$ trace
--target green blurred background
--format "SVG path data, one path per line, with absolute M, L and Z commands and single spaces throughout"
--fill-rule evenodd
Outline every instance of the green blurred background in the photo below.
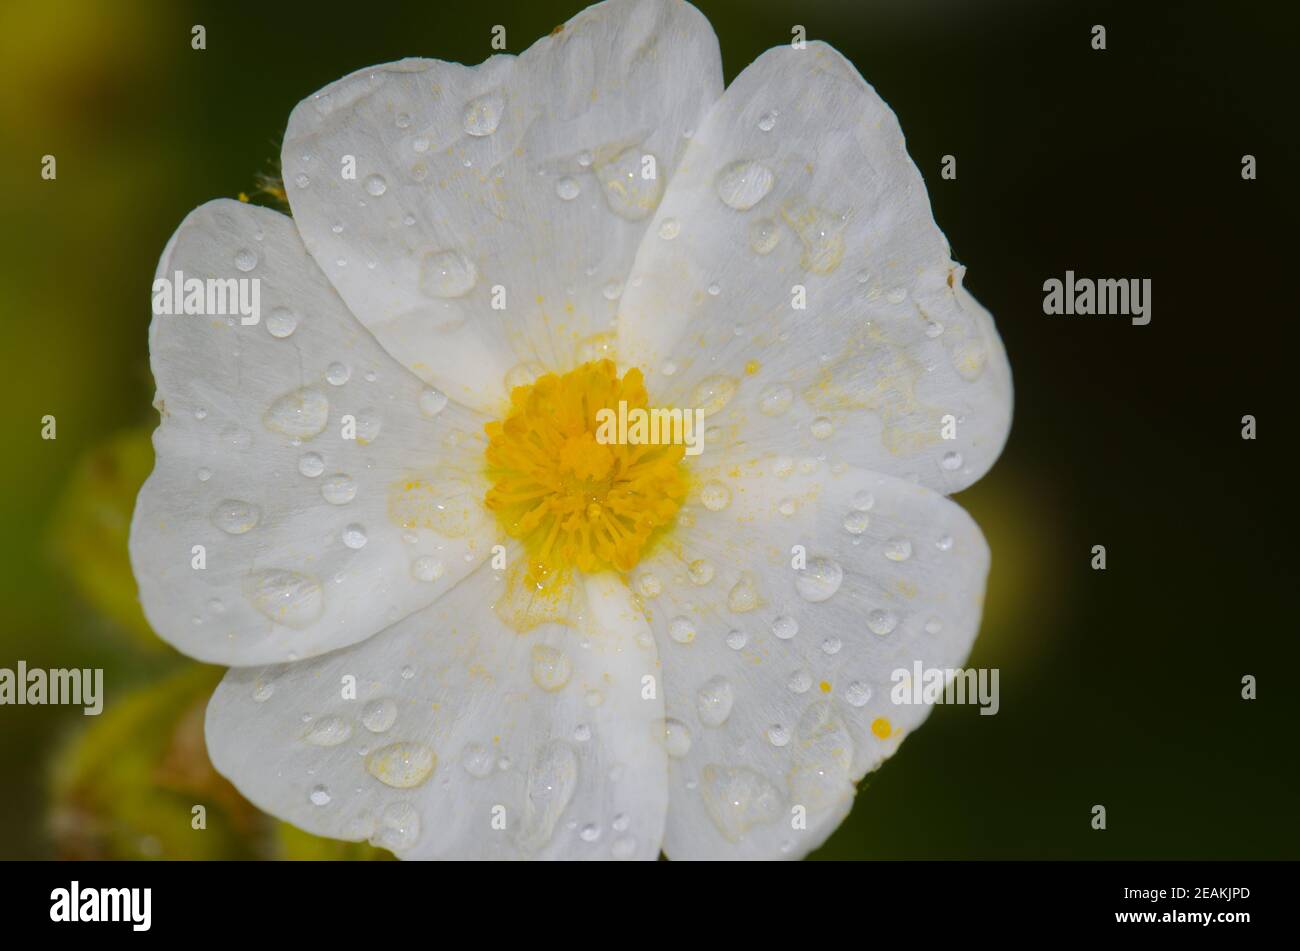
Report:
M 829 2 L 782 0 L 699 2 L 719 34 L 727 80 L 798 23 L 847 54 L 897 113 L 970 289 L 995 313 L 1016 376 L 1016 420 L 1006 454 L 988 477 L 958 498 L 980 522 L 995 553 L 986 614 L 971 665 L 1001 668 L 1001 713 L 981 718 L 974 707 L 940 707 L 887 767 L 863 783 L 854 812 L 817 858 L 1300 858 L 1297 800 L 1294 454 L 1288 451 L 1296 361 L 1294 67 L 1298 54 L 1293 6 L 1238 3 L 1111 4 L 952 0 Z M 156 423 L 146 351 L 150 282 L 163 244 L 189 209 L 213 197 L 250 193 L 273 164 L 288 113 L 298 100 L 351 70 L 412 55 L 479 62 L 499 22 L 514 54 L 580 10 L 580 0 L 275 4 L 154 0 L 6 0 L 0 7 L 0 351 L 0 419 L 6 439 L 0 475 L 0 667 L 104 667 L 108 706 L 98 719 L 69 707 L 0 707 L 0 857 L 376 857 L 374 849 L 318 841 L 261 816 L 209 768 L 202 746 L 202 705 L 221 671 L 182 658 L 153 638 L 139 611 L 124 547 L 134 493 L 153 463 L 147 435 Z M 1043 317 L 1041 282 L 1069 268 L 1083 275 L 1153 278 L 1154 322 L 1141 329 L 1121 319 Z M 191 803 L 208 803 L 208 832 L 189 831 Z M 1240 180 L 1242 154 L 1258 156 L 1259 181 Z M 958 156 L 958 181 L 939 180 L 940 157 Z M 1089 569 L 1091 545 L 1107 545 L 1109 570 Z M 1259 417 L 1260 439 L 1240 439 L 1241 415 Z M 41 155 L 57 155 L 58 180 L 40 180 Z M 1090 27 L 1107 25 L 1108 50 L 1089 49 Z M 1259 678 L 1259 700 L 1240 699 L 1242 675 Z M 1107 831 L 1089 828 L 1092 804 L 1108 807 Z M 208 49 L 191 50 L 190 27 L 206 25 Z M 44 415 L 57 416 L 57 441 L 39 438 Z

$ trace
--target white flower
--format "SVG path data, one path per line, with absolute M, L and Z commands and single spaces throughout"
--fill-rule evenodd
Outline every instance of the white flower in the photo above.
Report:
M 477 67 L 414 59 L 357 72 L 306 99 L 291 114 L 281 160 L 293 218 L 230 201 L 212 201 L 187 216 L 161 256 L 159 276 L 260 279 L 263 319 L 156 316 L 149 337 L 158 394 L 157 467 L 139 496 L 130 549 L 148 619 L 185 654 L 232 667 L 207 709 L 207 740 L 213 764 L 259 807 L 318 835 L 374 841 L 404 857 L 688 858 L 803 856 L 822 842 L 850 810 L 856 781 L 890 755 L 929 709 L 889 702 L 891 670 L 961 665 L 977 631 L 989 553 L 977 526 L 945 496 L 978 480 L 1002 450 L 1012 409 L 1009 369 L 990 316 L 964 289 L 893 114 L 843 57 L 819 42 L 767 51 L 724 92 L 717 40 L 700 12 L 677 0 L 614 0 L 590 8 L 519 56 L 495 56 Z M 652 406 L 704 409 L 707 434 L 701 455 L 643 458 L 566 429 L 566 408 L 614 393 L 637 395 L 636 373 L 618 379 L 605 357 L 642 372 Z

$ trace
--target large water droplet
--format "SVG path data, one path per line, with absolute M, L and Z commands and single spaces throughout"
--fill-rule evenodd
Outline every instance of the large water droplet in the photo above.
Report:
M 773 185 L 774 177 L 770 169 L 758 162 L 747 160 L 739 160 L 729 164 L 719 172 L 715 181 L 715 186 L 718 196 L 727 206 L 739 211 L 749 210 L 761 201 L 770 191 Z
M 258 524 L 261 514 L 260 507 L 246 501 L 227 499 L 220 501 L 211 514 L 211 519 L 215 526 L 228 534 L 237 535 L 248 532 Z
M 710 480 L 701 487 L 700 496 L 702 504 L 710 511 L 720 511 L 726 508 L 730 503 L 732 496 L 731 490 L 723 483 L 717 480 Z
M 752 250 L 759 255 L 767 255 L 775 249 L 780 240 L 780 228 L 777 222 L 769 217 L 754 221 L 749 228 L 749 243 Z
M 904 561 L 911 557 L 912 551 L 912 546 L 909 540 L 900 537 L 896 537 L 886 541 L 883 552 L 887 559 L 898 562 Z
M 701 722 L 708 726 L 716 727 L 722 725 L 730 715 L 734 701 L 734 691 L 729 681 L 721 676 L 715 676 L 706 682 L 697 692 L 697 711 Z
M 868 627 L 876 634 L 882 636 L 888 635 L 896 628 L 898 621 L 897 616 L 891 612 L 883 609 L 877 609 L 870 612 L 867 616 Z
M 320 614 L 323 607 L 323 591 L 318 580 L 310 575 L 286 569 L 270 568 L 251 573 L 245 581 L 245 594 L 256 609 L 273 622 L 295 628 L 303 627 L 315 620 Z
M 746 613 L 754 610 L 760 605 L 760 597 L 753 579 L 749 573 L 743 573 L 728 593 L 728 608 L 734 613 Z
M 539 687 L 549 692 L 557 691 L 567 684 L 572 674 L 572 662 L 566 653 L 552 646 L 539 644 L 534 646 L 532 650 L 531 667 L 532 679 Z
M 355 496 L 357 492 L 357 483 L 348 475 L 340 473 L 328 477 L 321 485 L 322 496 L 329 504 L 342 505 L 349 503 Z
M 436 754 L 430 748 L 418 743 L 400 742 L 385 746 L 371 753 L 366 760 L 366 770 L 374 777 L 386 785 L 396 788 L 414 788 L 425 782 L 434 770 L 437 760 Z
M 323 431 L 328 420 L 329 406 L 328 399 L 320 391 L 310 387 L 304 387 L 278 398 L 263 416 L 263 423 L 267 429 L 298 439 L 309 439 Z
M 419 288 L 426 295 L 437 298 L 448 299 L 461 297 L 468 293 L 477 283 L 477 268 L 465 255 L 453 250 L 441 250 L 428 253 L 422 258 L 419 275 Z
M 611 161 L 595 169 L 609 208 L 618 216 L 631 221 L 641 220 L 649 216 L 657 207 L 663 191 L 663 180 L 659 174 L 655 158 L 637 148 L 627 148 Z
M 580 193 L 580 187 L 575 179 L 566 176 L 559 179 L 556 183 L 556 193 L 558 197 L 565 201 L 570 201 L 576 198 Z
M 495 766 L 493 754 L 486 748 L 478 743 L 470 743 L 463 748 L 460 759 L 461 765 L 468 774 L 476 778 L 484 778 L 491 774 Z
M 746 767 L 725 767 L 709 764 L 702 771 L 701 793 L 707 812 L 717 828 L 730 841 L 739 841 L 751 827 L 775 822 L 782 815 L 783 805 L 781 793 L 773 783 L 760 774 Z
M 575 753 L 565 742 L 556 740 L 546 744 L 537 753 L 527 777 L 522 817 L 517 841 L 522 849 L 528 852 L 534 852 L 546 845 L 551 839 L 557 822 L 572 798 L 578 779 L 578 761 Z
M 701 409 L 706 417 L 716 414 L 726 406 L 735 394 L 738 384 L 734 378 L 724 375 L 716 375 L 702 380 L 692 391 L 691 402 L 693 407 Z
M 418 399 L 419 408 L 422 414 L 430 418 L 439 415 L 446 406 L 448 401 L 446 395 L 434 388 L 425 388 L 421 393 Z
M 671 620 L 669 626 L 669 633 L 671 638 L 678 643 L 687 644 L 694 640 L 697 632 L 694 624 L 687 617 L 679 616 Z
M 271 336 L 282 339 L 290 336 L 295 330 L 299 322 L 298 316 L 287 307 L 277 306 L 271 310 L 266 319 L 266 327 Z
M 798 592 L 805 600 L 816 603 L 827 600 L 838 591 L 842 583 L 844 575 L 842 567 L 834 560 L 822 557 L 810 559 L 805 567 L 796 574 L 795 585 Z
M 466 106 L 462 122 L 464 131 L 471 136 L 480 137 L 491 135 L 498 128 L 504 109 L 504 98 L 501 93 L 494 91 L 471 100 Z
M 374 733 L 383 733 L 392 727 L 397 717 L 397 705 L 391 698 L 380 698 L 368 702 L 362 711 L 362 722 L 366 729 Z
M 665 731 L 664 735 L 665 749 L 668 755 L 675 758 L 680 758 L 687 755 L 692 745 L 692 735 L 689 727 L 678 719 L 666 719 L 665 724 Z
M 370 842 L 376 846 L 397 852 L 401 852 L 411 848 L 419 838 L 421 827 L 419 814 L 413 806 L 408 803 L 392 803 L 384 809 L 375 832 L 370 838 Z
M 306 742 L 316 746 L 325 747 L 333 747 L 345 742 L 351 735 L 352 730 L 350 724 L 339 716 L 329 716 L 318 719 L 314 722 L 304 738 Z

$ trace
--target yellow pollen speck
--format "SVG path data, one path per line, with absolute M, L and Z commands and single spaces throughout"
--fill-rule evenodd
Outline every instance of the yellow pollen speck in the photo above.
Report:
M 492 485 L 484 500 L 487 509 L 496 514 L 505 533 L 524 542 L 529 569 L 518 581 L 529 588 L 567 577 L 571 570 L 594 572 L 611 569 L 628 572 L 636 565 L 652 536 L 672 523 L 686 493 L 682 444 L 623 444 L 608 440 L 597 414 L 601 409 L 649 409 L 641 371 L 632 369 L 621 380 L 612 360 L 587 362 L 564 375 L 546 374 L 530 385 L 514 388 L 506 418 L 487 424 L 487 473 Z
M 757 373 L 760 368 L 760 362 L 752 360 L 745 365 L 745 373 L 748 375 L 753 375 Z
M 824 693 L 830 693 L 832 688 L 830 683 L 826 681 L 822 681 L 819 685 L 820 690 Z
M 889 720 L 885 718 L 876 718 L 871 724 L 871 731 L 879 739 L 887 739 L 891 734 L 892 730 L 891 725 Z

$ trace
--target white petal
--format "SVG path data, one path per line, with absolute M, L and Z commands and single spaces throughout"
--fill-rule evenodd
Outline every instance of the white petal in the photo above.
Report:
M 644 368 L 656 403 L 681 406 L 699 405 L 693 390 L 710 377 L 726 375 L 737 388 L 728 405 L 708 420 L 718 430 L 715 457 L 744 441 L 736 459 L 767 451 L 829 455 L 869 470 L 916 478 L 947 494 L 972 483 L 992 465 L 1007 437 L 1012 403 L 1009 368 L 991 317 L 961 285 L 964 269 L 952 263 L 948 243 L 933 221 L 923 180 L 907 154 L 897 118 L 847 61 L 826 45 L 812 42 L 803 50 L 781 47 L 763 54 L 734 81 L 697 132 L 641 249 L 620 308 L 619 359 Z M 945 416 L 953 417 L 955 440 L 943 432 Z
M 497 55 L 474 68 L 433 60 L 410 60 L 360 71 L 306 99 L 292 112 L 281 160 L 294 217 L 309 248 L 358 317 L 399 360 L 465 404 L 494 412 L 507 396 L 507 375 L 515 386 L 541 367 L 560 370 L 609 348 L 596 334 L 612 334 L 615 303 L 651 214 L 693 130 L 722 89 L 717 41 L 705 18 L 688 4 L 667 0 L 613 0 L 589 8 L 516 58 Z M 340 176 L 348 156 L 356 161 L 355 179 Z
M 853 805 L 854 783 L 880 764 L 925 717 L 928 706 L 893 704 L 891 674 L 920 660 L 926 668 L 955 668 L 965 660 L 978 628 L 989 554 L 978 528 L 959 507 L 930 489 L 862 470 L 767 462 L 747 465 L 734 475 L 704 471 L 701 484 L 717 479 L 730 491 L 727 504 L 708 508 L 689 497 L 678 552 L 665 551 L 633 573 L 632 587 L 641 597 L 661 648 L 670 732 L 670 811 L 664 851 L 672 858 L 765 858 L 802 856 L 822 843 Z M 807 570 L 795 570 L 796 545 L 804 548 Z M 889 722 L 886 737 L 872 731 L 877 719 Z M 798 806 L 806 810 L 806 828 L 797 828 Z
M 154 436 L 157 465 L 140 493 L 132 523 L 130 552 L 145 614 L 159 634 L 186 654 L 217 664 L 262 664 L 322 653 L 358 641 L 427 604 L 468 572 L 492 544 L 492 525 L 479 506 L 482 455 L 482 417 L 441 399 L 388 355 L 347 311 L 301 244 L 291 221 L 281 214 L 231 201 L 215 201 L 196 209 L 181 224 L 161 257 L 158 278 L 194 280 L 241 278 L 260 281 L 261 321 L 245 326 L 239 317 L 157 315 L 150 326 L 150 350 L 161 422 Z M 355 418 L 358 438 L 344 439 L 344 416 Z M 434 485 L 449 508 L 430 514 Z
M 486 567 L 469 577 L 438 603 L 358 646 L 287 667 L 230 671 L 208 706 L 207 743 L 212 762 L 257 806 L 315 834 L 353 840 L 366 838 L 407 858 L 657 858 L 667 804 L 662 692 L 646 700 L 642 678 L 658 674 L 654 641 L 623 583 L 609 576 L 589 579 L 575 591 L 570 623 L 547 623 L 522 636 L 503 624 L 491 606 L 504 597 L 502 580 Z M 344 699 L 347 678 L 355 678 L 356 699 Z

